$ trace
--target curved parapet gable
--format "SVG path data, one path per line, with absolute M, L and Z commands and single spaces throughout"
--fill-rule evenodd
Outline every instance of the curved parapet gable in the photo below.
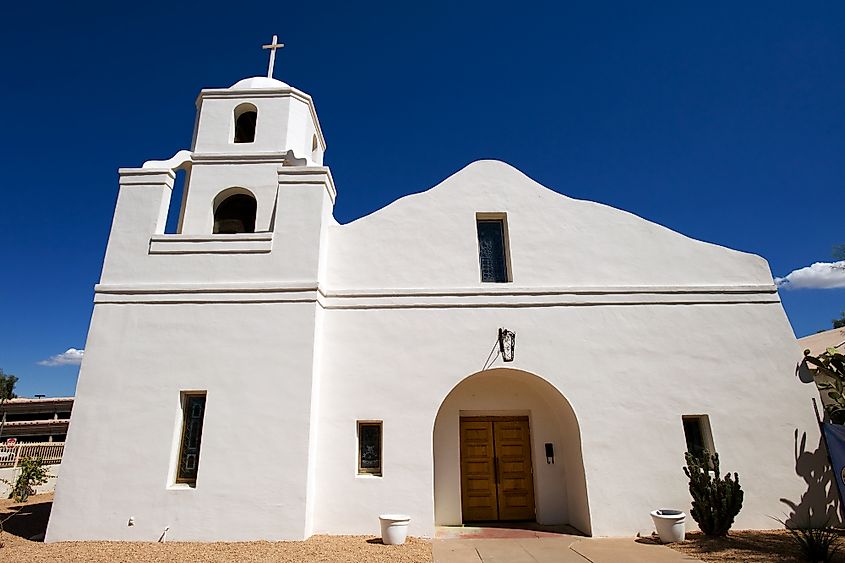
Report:
M 774 288 L 768 264 L 761 257 L 698 241 L 629 213 L 602 204 L 569 198 L 546 188 L 504 162 L 487 160 L 474 162 L 431 189 L 399 199 L 379 211 L 348 224 L 332 226 L 327 280 L 329 287 L 355 289 L 392 288 L 412 289 L 419 288 L 490 288 L 497 291 L 530 287 L 600 288 L 647 287 L 737 287 Z M 494 284 L 481 282 L 476 220 L 500 216 L 506 221 L 511 282 Z
M 178 170 L 188 168 L 192 165 L 193 154 L 189 150 L 179 150 L 174 156 L 166 160 L 151 160 L 144 162 L 142 169 L 161 169 Z

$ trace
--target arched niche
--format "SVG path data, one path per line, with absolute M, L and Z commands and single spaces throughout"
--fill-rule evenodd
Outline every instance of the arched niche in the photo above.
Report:
M 581 445 L 580 429 L 574 410 L 558 389 L 543 378 L 521 370 L 498 368 L 477 373 L 466 378 L 456 385 L 442 402 L 437 414 L 433 430 L 434 480 L 434 508 L 436 525 L 462 525 L 460 418 L 465 417 L 529 417 L 536 521 L 540 524 L 549 525 L 567 524 L 586 534 L 591 534 L 591 523 Z M 545 443 L 554 445 L 554 463 L 547 463 Z
M 254 233 L 255 229 L 257 206 L 257 201 L 253 193 L 244 188 L 234 187 L 223 191 L 216 196 L 213 205 L 214 220 L 213 225 L 213 234 L 221 234 Z
M 237 106 L 234 111 L 234 143 L 251 143 L 255 141 L 255 137 L 257 125 L 257 119 L 258 111 L 256 105 L 249 103 L 242 103 Z

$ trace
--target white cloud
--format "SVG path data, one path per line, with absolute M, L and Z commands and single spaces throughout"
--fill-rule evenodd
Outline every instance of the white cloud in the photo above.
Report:
M 778 287 L 788 289 L 820 289 L 845 288 L 845 261 L 839 261 L 837 262 L 818 262 L 806 267 L 794 270 L 784 277 L 780 278 L 775 278 L 775 282 Z
M 79 365 L 81 364 L 85 350 L 80 349 L 70 348 L 62 353 L 53 356 L 45 360 L 39 361 L 38 364 L 44 366 Z

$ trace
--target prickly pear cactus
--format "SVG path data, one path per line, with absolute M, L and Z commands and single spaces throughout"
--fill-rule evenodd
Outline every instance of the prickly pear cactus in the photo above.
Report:
M 717 452 L 711 455 L 706 450 L 701 456 L 687 452 L 685 456 L 687 465 L 683 470 L 689 479 L 689 490 L 693 499 L 692 504 L 691 516 L 697 523 L 702 532 L 710 536 L 726 536 L 742 506 L 743 496 L 737 473 L 726 473 L 724 478 L 720 477 L 719 458 Z

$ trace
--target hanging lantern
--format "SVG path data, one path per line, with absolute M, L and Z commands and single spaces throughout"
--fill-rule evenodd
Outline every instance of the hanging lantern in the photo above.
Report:
M 503 328 L 499 328 L 498 335 L 499 349 L 504 362 L 510 362 L 514 360 L 515 337 L 515 332 Z

